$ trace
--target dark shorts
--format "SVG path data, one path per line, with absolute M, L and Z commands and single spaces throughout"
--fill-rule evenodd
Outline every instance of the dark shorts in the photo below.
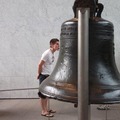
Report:
M 50 75 L 46 75 L 40 74 L 39 81 L 39 85 Z M 46 98 L 45 94 L 44 96 L 39 90 L 38 95 L 39 97 L 43 99 L 47 99 Z

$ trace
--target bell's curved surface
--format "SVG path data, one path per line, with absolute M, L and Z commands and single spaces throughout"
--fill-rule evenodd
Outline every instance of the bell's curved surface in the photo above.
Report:
M 116 103 L 120 102 L 120 75 L 118 71 L 115 63 L 114 52 L 114 28 L 112 23 L 99 17 L 94 18 L 96 19 L 92 19 L 90 20 L 89 35 L 90 36 L 89 41 L 89 78 L 90 86 L 89 84 L 90 92 L 90 103 L 96 104 L 99 103 Z
M 94 19 L 90 19 L 89 34 L 89 93 L 90 103 L 93 104 L 104 104 L 119 103 L 120 101 L 120 75 L 118 71 L 115 63 L 114 52 L 114 28 L 112 23 L 99 17 L 95 17 Z M 77 42 L 77 19 L 70 19 L 72 20 L 67 21 L 62 24 L 61 32 L 60 45 L 60 52 L 58 60 L 54 70 L 51 75 L 51 76 L 46 79 L 41 85 L 40 87 L 40 91 L 45 95 L 51 98 L 52 98 L 64 101 L 69 102 L 77 103 L 77 91 Z
M 51 98 L 57 99 L 62 101 L 71 102 L 77 102 L 77 19 L 74 18 L 74 19 L 69 20 L 63 23 L 61 29 L 60 47 L 59 57 L 55 67 L 51 75 L 44 81 L 42 83 L 40 87 L 40 91 L 45 95 Z

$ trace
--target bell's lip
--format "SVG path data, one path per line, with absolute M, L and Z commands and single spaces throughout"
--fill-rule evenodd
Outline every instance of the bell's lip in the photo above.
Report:
M 44 95 L 50 98 L 55 99 L 66 102 L 77 103 L 77 97 L 78 99 L 77 94 L 77 90 L 73 89 L 68 89 L 66 88 L 64 89 L 60 87 L 52 86 L 45 86 L 41 88 L 40 87 L 40 92 Z

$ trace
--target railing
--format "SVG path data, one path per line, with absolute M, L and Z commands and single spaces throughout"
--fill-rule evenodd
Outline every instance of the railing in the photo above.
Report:
M 35 88 L 26 88 L 12 89 L 6 89 L 0 90 L 0 94 L 2 92 L 9 92 L 10 90 L 10 92 L 14 91 L 18 91 L 29 90 L 34 90 L 38 89 L 36 90 L 40 89 L 37 87 Z M 14 98 L 10 97 L 12 98 L 0 98 L 0 100 L 6 100 L 10 99 L 8 100 L 19 99 L 17 100 L 22 99 L 38 99 L 38 97 L 27 98 L 23 97 L 18 98 L 17 96 L 17 98 L 13 97 Z

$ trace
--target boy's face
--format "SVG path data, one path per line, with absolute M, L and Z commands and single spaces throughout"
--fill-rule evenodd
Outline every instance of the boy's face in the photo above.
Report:
M 51 45 L 51 46 L 55 51 L 58 50 L 59 50 L 59 41 L 55 42 L 57 43 Z

